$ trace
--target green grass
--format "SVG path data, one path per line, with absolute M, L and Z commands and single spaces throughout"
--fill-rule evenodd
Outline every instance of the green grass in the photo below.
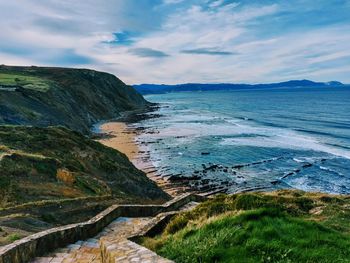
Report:
M 13 242 L 22 238 L 22 236 L 16 233 L 12 233 L 14 234 L 10 234 L 7 238 L 7 239 L 9 242 Z
M 50 88 L 50 82 L 47 80 L 42 78 L 31 76 L 17 74 L 7 73 L 0 73 L 0 85 L 9 86 L 7 87 L 15 86 L 19 86 L 24 88 L 42 92 L 47 92 Z
M 140 241 L 146 246 L 163 256 L 178 262 L 296 262 L 350 262 L 350 239 L 349 228 L 350 218 L 349 197 L 328 196 L 321 194 L 304 193 L 297 191 L 280 191 L 272 193 L 253 193 L 228 196 L 223 195 L 202 204 L 192 211 L 182 213 L 173 218 L 162 233 L 154 238 L 144 238 Z M 323 199 L 327 197 L 327 202 Z

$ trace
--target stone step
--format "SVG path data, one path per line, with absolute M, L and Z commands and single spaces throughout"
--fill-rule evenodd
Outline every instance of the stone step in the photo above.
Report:
M 167 212 L 159 214 L 155 217 L 132 218 L 120 217 L 113 221 L 98 234 L 94 238 L 78 241 L 63 248 L 58 249 L 49 254 L 44 257 L 38 257 L 30 263 L 102 263 L 102 261 L 106 263 L 125 263 L 129 262 L 156 263 L 170 263 L 171 261 L 161 257 L 152 251 L 135 243 L 128 239 L 137 235 L 145 234 L 162 221 L 166 219 L 180 211 L 189 210 L 197 206 L 198 202 L 190 202 L 180 207 L 177 212 Z
M 152 251 L 148 250 L 148 249 L 133 242 L 128 240 L 124 240 L 124 241 L 117 243 L 117 247 L 115 250 L 115 254 L 113 255 L 114 259 L 115 260 L 111 262 L 120 263 L 127 263 L 131 262 L 138 263 L 171 263 L 172 261 L 163 258 L 158 255 Z

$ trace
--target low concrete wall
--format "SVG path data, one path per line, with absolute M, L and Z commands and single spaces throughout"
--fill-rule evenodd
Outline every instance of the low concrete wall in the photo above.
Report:
M 122 216 L 125 217 L 148 217 L 155 216 L 159 213 L 173 211 L 192 201 L 201 202 L 207 198 L 198 195 L 188 194 L 176 198 L 163 205 L 113 205 L 88 221 L 81 223 L 73 224 L 51 229 L 26 237 L 11 244 L 0 248 L 0 263 L 26 263 L 35 257 L 43 255 L 55 249 L 66 246 L 79 240 L 84 240 L 92 237 L 98 234 L 102 229 L 108 225 L 115 219 Z

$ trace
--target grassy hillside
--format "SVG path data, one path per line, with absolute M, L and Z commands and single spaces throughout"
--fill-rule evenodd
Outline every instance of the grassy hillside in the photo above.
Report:
M 41 128 L 20 126 L 0 126 L 0 207 L 10 206 L 35 201 L 89 196 L 110 195 L 116 198 L 154 200 L 167 199 L 167 195 L 148 179 L 145 174 L 134 167 L 124 154 L 91 140 L 77 132 L 74 132 L 62 127 Z
M 99 121 L 118 117 L 124 111 L 139 109 L 145 107 L 148 103 L 131 87 L 126 85 L 120 80 L 111 74 L 84 69 L 51 68 L 35 67 L 20 67 L 0 66 L 0 124 L 15 124 L 39 126 L 43 127 L 57 125 L 63 125 L 70 128 L 84 133 L 88 133 L 92 125 Z
M 331 196 L 324 194 L 308 193 L 284 190 L 270 193 L 246 193 L 229 196 L 222 195 L 200 205 L 193 211 L 183 213 L 173 218 L 161 235 L 154 238 L 146 238 L 142 240 L 143 244 L 156 251 L 160 254 L 177 262 L 240 262 L 245 263 L 254 262 L 310 262 L 320 263 L 327 262 L 350 262 L 350 196 Z

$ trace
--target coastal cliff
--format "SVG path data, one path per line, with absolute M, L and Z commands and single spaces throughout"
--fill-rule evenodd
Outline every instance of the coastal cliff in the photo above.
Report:
M 169 196 L 128 160 L 127 156 L 117 150 L 107 147 L 89 138 L 91 127 L 99 121 L 120 117 L 123 112 L 144 109 L 150 104 L 135 90 L 111 74 L 84 69 L 0 66 L 0 245 L 10 243 L 24 236 L 56 226 L 84 221 L 88 219 L 112 204 L 119 203 L 160 203 L 169 200 Z
M 112 74 L 86 69 L 52 68 L 44 67 L 15 67 L 2 65 L 0 68 L 0 124 L 30 125 L 44 127 L 48 126 L 61 125 L 65 126 L 73 130 L 88 134 L 92 125 L 101 120 L 112 119 L 120 116 L 122 112 L 144 108 L 148 103 L 135 89 L 125 84 Z

